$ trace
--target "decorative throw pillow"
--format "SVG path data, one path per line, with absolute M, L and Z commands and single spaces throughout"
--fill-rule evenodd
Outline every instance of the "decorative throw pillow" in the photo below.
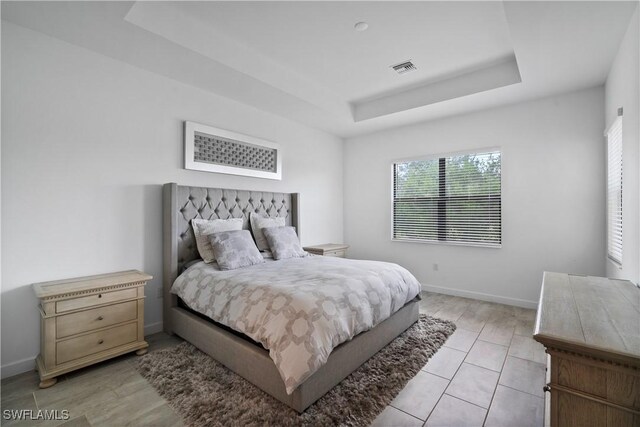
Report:
M 273 227 L 281 227 L 285 226 L 285 217 L 277 217 L 273 218 L 269 217 L 263 217 L 251 211 L 250 217 L 250 221 L 252 230 L 258 249 L 261 251 L 269 250 L 269 246 L 263 233 L 263 229 Z
M 209 237 L 218 266 L 222 270 L 230 270 L 262 263 L 265 262 L 263 256 L 258 250 L 248 230 L 241 230 L 237 231 L 229 231 L 212 234 Z
M 286 226 L 288 227 L 272 227 L 263 229 L 264 234 L 275 259 L 277 260 L 290 258 L 305 257 L 308 255 L 302 248 L 294 227 Z
M 243 225 L 243 218 L 232 218 L 230 219 L 216 219 L 212 220 L 198 219 L 192 219 L 191 222 L 195 238 L 198 251 L 202 259 L 207 263 L 211 263 L 215 261 L 215 257 L 208 236 L 218 232 L 237 230 L 241 230 Z

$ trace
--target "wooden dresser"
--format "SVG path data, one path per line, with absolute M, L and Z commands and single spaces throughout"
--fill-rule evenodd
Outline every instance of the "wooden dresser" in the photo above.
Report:
M 32 284 L 34 290 L 40 301 L 41 329 L 41 352 L 36 361 L 37 367 L 40 377 L 40 388 L 46 388 L 55 384 L 59 375 L 132 351 L 144 354 L 148 345 L 144 338 L 144 286 L 153 276 L 134 270 L 57 281 Z
M 545 388 L 550 399 L 550 426 L 608 426 L 623 427 L 640 426 L 640 290 L 629 281 L 546 272 L 544 276 L 534 335 L 534 339 L 543 344 L 550 357 L 550 369 L 549 382 Z
M 330 243 L 327 244 L 323 244 L 304 247 L 303 249 L 308 252 L 317 255 L 329 256 L 346 258 L 346 252 L 350 245 Z

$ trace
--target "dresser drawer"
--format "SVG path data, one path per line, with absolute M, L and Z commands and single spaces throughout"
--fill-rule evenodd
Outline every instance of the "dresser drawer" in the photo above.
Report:
M 122 303 L 116 304 L 83 311 L 59 316 L 56 319 L 56 334 L 57 338 L 62 338 L 80 333 L 113 325 L 137 319 L 137 301 L 129 301 Z
M 56 313 L 60 313 L 94 306 L 129 299 L 137 298 L 137 289 L 135 288 L 123 290 L 103 293 L 66 300 L 58 301 L 56 304 Z
M 60 364 L 89 355 L 103 351 L 129 343 L 137 340 L 137 323 L 130 323 L 125 325 L 119 326 L 109 329 L 58 342 L 56 346 L 56 363 Z

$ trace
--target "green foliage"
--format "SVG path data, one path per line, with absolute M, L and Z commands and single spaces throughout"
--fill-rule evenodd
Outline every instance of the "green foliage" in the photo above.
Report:
M 446 184 L 446 192 L 447 196 L 469 195 L 494 194 L 500 195 L 501 180 L 500 179 L 501 168 L 500 155 L 495 153 L 489 153 L 487 154 L 472 154 L 447 158 L 445 178 Z
M 411 161 L 403 163 L 399 163 L 395 165 L 396 175 L 396 198 L 417 197 L 434 197 L 438 196 L 438 185 L 439 181 L 438 174 L 438 159 L 425 161 Z

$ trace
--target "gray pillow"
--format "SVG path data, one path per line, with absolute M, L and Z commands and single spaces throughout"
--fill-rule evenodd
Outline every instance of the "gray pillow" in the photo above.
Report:
M 209 237 L 218 266 L 222 270 L 230 270 L 262 263 L 266 262 L 257 248 L 248 230 L 238 230 L 236 231 L 229 231 L 212 234 Z
M 250 218 L 250 223 L 257 246 L 260 251 L 264 251 L 269 249 L 268 243 L 265 238 L 263 232 L 264 229 L 270 227 L 285 226 L 285 217 L 263 217 L 251 211 Z
M 294 227 L 286 226 L 284 227 L 271 227 L 263 229 L 264 234 L 274 258 L 277 260 L 290 258 L 305 257 L 308 255 L 302 248 Z

